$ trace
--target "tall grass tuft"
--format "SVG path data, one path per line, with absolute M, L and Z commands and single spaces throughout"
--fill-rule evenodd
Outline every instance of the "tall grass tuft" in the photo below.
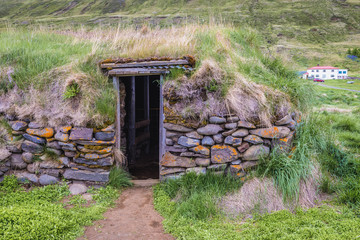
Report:
M 133 185 L 131 181 L 130 182 L 131 178 L 128 172 L 127 172 L 121 168 L 117 167 L 113 167 L 110 172 L 108 185 L 118 189 L 128 187 Z

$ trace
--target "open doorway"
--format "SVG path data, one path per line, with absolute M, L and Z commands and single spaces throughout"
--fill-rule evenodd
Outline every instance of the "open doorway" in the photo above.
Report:
M 134 179 L 159 179 L 159 147 L 160 125 L 160 87 L 159 82 L 160 76 L 137 76 L 135 77 L 125 77 L 122 80 L 125 85 L 126 92 L 125 107 L 126 111 L 125 126 L 124 131 L 126 132 L 127 146 L 126 152 L 128 161 L 129 171 Z

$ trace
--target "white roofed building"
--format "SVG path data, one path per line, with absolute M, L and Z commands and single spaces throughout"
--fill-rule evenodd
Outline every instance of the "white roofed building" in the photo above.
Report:
M 348 75 L 348 70 L 346 69 L 340 69 L 336 67 L 328 66 L 317 66 L 315 67 L 314 67 L 307 69 L 306 73 L 303 74 L 303 78 L 306 79 L 319 79 L 323 80 L 336 79 L 346 79 Z

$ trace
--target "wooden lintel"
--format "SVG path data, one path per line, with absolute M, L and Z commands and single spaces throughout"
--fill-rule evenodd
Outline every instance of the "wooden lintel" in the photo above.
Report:
M 146 133 L 144 133 L 144 134 L 137 137 L 136 136 L 135 144 L 138 144 L 147 140 L 150 139 L 150 133 L 148 132 Z
M 121 77 L 130 76 L 141 76 L 158 75 L 165 74 L 169 73 L 169 71 L 165 69 L 154 69 L 136 68 L 125 68 L 121 69 L 114 69 L 109 71 L 109 75 L 112 76 L 123 76 Z
M 136 129 L 148 126 L 150 125 L 150 120 L 148 119 L 146 120 L 145 120 L 138 122 L 135 123 L 135 127 Z
M 189 62 L 186 60 L 172 60 L 170 61 L 157 61 L 141 62 L 121 63 L 104 63 L 100 65 L 102 69 L 103 68 L 105 69 L 112 68 L 128 68 L 145 67 L 164 66 L 183 65 L 189 65 Z

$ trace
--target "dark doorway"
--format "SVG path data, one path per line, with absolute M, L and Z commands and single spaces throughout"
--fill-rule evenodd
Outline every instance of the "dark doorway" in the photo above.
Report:
M 159 137 L 160 129 L 159 125 L 160 111 L 160 76 L 137 76 L 135 77 L 127 77 L 122 79 L 125 85 L 126 91 L 125 107 L 126 109 L 126 122 L 124 131 L 126 132 L 127 140 L 127 150 L 126 150 L 128 162 L 129 170 L 134 179 L 159 179 Z

